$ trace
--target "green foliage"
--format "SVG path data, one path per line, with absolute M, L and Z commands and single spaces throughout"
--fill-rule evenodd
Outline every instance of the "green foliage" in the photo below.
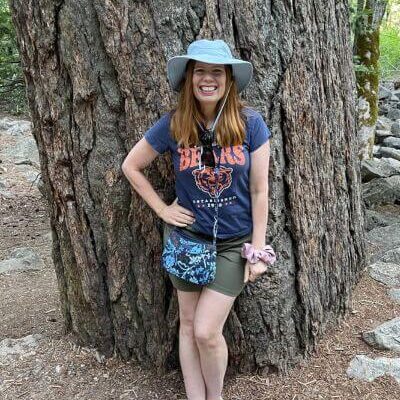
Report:
M 354 34 L 357 29 L 360 34 L 366 34 L 371 33 L 368 27 L 368 17 L 372 15 L 372 10 L 366 9 L 361 10 L 357 10 L 357 5 L 355 1 L 351 1 L 349 6 L 350 16 L 350 24 L 352 36 L 352 42 L 354 39 Z
M 400 28 L 395 26 L 385 25 L 381 27 L 380 36 L 380 57 L 379 61 L 381 76 L 386 79 L 389 79 L 393 77 L 400 77 Z
M 17 114 L 26 112 L 27 106 L 25 96 L 24 80 L 23 80 L 14 27 L 13 27 L 9 8 L 6 0 L 0 0 L 0 100 L 0 106 L 3 110 Z
M 372 66 L 371 65 L 367 65 L 361 62 L 360 57 L 357 55 L 353 55 L 353 67 L 355 72 L 358 73 L 364 73 L 366 74 L 373 73 L 374 70 Z
M 389 0 L 386 10 L 386 21 L 384 16 L 380 29 L 379 46 L 380 55 L 378 63 L 379 65 L 379 77 L 386 79 L 400 77 L 400 29 L 398 29 L 400 17 L 400 0 Z M 368 25 L 367 21 L 370 11 L 365 9 L 357 10 L 358 0 L 349 0 L 350 20 L 352 46 L 356 30 L 360 34 L 372 34 L 368 30 Z M 354 69 L 356 74 L 365 73 L 372 73 L 369 67 L 363 63 L 357 55 L 353 56 Z
M 358 21 L 357 5 L 355 1 L 354 0 L 350 0 L 349 3 L 349 16 L 351 32 L 352 36 L 352 41 L 354 38 L 354 33 L 356 29 L 357 19 Z

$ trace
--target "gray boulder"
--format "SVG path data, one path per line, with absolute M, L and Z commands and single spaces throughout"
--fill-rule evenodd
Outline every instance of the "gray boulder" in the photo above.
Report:
M 39 163 L 39 156 L 37 146 L 35 141 L 32 136 L 28 136 L 22 140 L 18 141 L 17 145 L 12 149 L 12 153 L 13 157 L 10 159 L 13 159 L 15 163 L 24 164 L 30 165 L 38 167 Z
M 379 156 L 383 157 L 392 158 L 400 161 L 400 150 L 389 148 L 391 147 L 386 147 L 380 146 L 377 154 L 376 154 L 379 158 Z
M 390 131 L 390 129 L 392 122 L 390 119 L 382 115 L 380 115 L 377 120 L 376 125 L 376 129 L 379 130 Z
M 390 253 L 390 251 L 394 251 L 400 247 L 400 223 L 396 223 L 389 226 L 381 227 L 373 229 L 366 233 L 365 237 L 370 248 L 369 261 L 370 263 L 374 263 L 378 261 L 383 261 L 384 255 Z
M 23 271 L 34 270 L 40 270 L 43 266 L 43 262 L 36 252 L 30 248 L 24 247 L 20 247 L 22 248 L 17 248 L 10 252 L 9 258 L 0 262 L 0 274 L 5 273 L 19 272 Z
M 13 339 L 7 338 L 0 341 L 0 364 L 4 362 L 5 363 L 12 360 L 15 357 L 21 357 L 28 356 L 32 354 L 32 350 L 38 346 L 39 342 L 42 338 L 42 335 L 37 334 L 33 334 L 17 339 Z
M 394 120 L 400 119 L 400 109 L 394 108 L 390 108 L 388 111 L 387 116 L 389 119 Z
M 361 163 L 361 176 L 363 182 L 367 182 L 375 178 L 382 178 L 391 176 L 396 174 L 400 175 L 400 161 L 395 159 L 387 158 L 375 158 L 368 160 L 363 160 Z
M 393 287 L 400 286 L 400 265 L 388 262 L 379 261 L 372 264 L 368 267 L 369 273 L 372 278 L 388 286 Z
M 8 134 L 14 136 L 20 136 L 31 131 L 32 127 L 32 123 L 30 121 L 24 120 L 16 120 L 6 117 L 4 118 L 0 118 L 0 130 L 4 131 Z
M 386 375 L 392 376 L 400 384 L 400 358 L 391 358 L 381 357 L 374 359 L 368 357 L 364 355 L 356 355 L 351 361 L 348 368 L 346 372 L 349 377 L 370 382 L 374 381 L 377 378 Z
M 373 157 L 380 157 L 380 150 L 381 146 L 377 145 L 373 145 Z
M 16 139 L 16 143 L 12 145 L 0 148 L 0 154 L 5 158 L 12 161 L 17 164 L 25 164 L 33 166 L 38 169 L 40 167 L 39 160 L 39 155 L 36 143 L 32 135 L 25 135 Z
M 396 247 L 386 251 L 381 254 L 378 261 L 380 261 L 386 263 L 391 263 L 398 264 L 400 267 L 400 247 Z
M 390 148 L 400 149 L 400 138 L 392 136 L 385 138 L 382 141 L 382 147 L 392 147 Z
M 396 137 L 400 137 L 400 120 L 396 120 L 391 126 L 391 134 Z
M 378 143 L 381 142 L 387 137 L 393 136 L 390 130 L 385 130 L 377 129 L 375 133 L 375 138 Z
M 364 202 L 368 208 L 369 207 L 380 204 L 387 204 L 394 203 L 400 200 L 400 175 L 394 175 L 389 177 L 383 178 L 377 178 L 370 181 L 362 184 L 362 194 Z
M 396 223 L 400 223 L 400 215 L 396 215 L 379 212 L 375 210 L 365 209 L 365 218 L 366 224 L 365 228 L 367 232 L 375 228 L 388 226 Z
M 400 352 L 400 317 L 397 317 L 380 325 L 372 331 L 367 331 L 362 333 L 363 340 L 371 346 L 378 349 L 391 350 L 396 352 Z
M 391 299 L 400 304 L 400 288 L 391 288 L 388 293 Z
M 387 99 L 392 97 L 392 91 L 383 86 L 379 85 L 378 98 L 380 100 Z

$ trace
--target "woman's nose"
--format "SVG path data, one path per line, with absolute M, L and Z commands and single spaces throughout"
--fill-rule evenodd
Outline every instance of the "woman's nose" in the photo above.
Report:
M 213 79 L 213 77 L 211 73 L 208 73 L 206 72 L 203 77 L 203 80 L 210 81 L 214 80 Z

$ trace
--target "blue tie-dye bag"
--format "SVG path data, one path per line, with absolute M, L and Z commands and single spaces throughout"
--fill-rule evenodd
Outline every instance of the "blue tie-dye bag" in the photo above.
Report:
M 202 240 L 191 237 L 178 229 L 173 229 L 170 234 L 163 251 L 162 256 L 162 263 L 165 270 L 170 273 L 184 280 L 200 285 L 205 285 L 213 281 L 215 277 L 216 267 L 216 255 L 217 257 L 216 245 L 212 242 L 206 242 Z

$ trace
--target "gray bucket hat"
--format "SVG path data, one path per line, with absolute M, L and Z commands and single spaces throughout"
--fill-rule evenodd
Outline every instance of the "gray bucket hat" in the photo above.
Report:
M 173 90 L 179 91 L 181 82 L 185 75 L 186 67 L 189 60 L 193 60 L 213 64 L 228 64 L 232 66 L 233 74 L 239 92 L 243 91 L 247 86 L 251 80 L 253 72 L 253 68 L 251 62 L 233 58 L 229 46 L 222 40 L 210 40 L 203 39 L 192 42 L 187 49 L 187 54 L 182 56 L 176 56 L 169 59 L 167 63 L 167 76 L 170 84 Z

